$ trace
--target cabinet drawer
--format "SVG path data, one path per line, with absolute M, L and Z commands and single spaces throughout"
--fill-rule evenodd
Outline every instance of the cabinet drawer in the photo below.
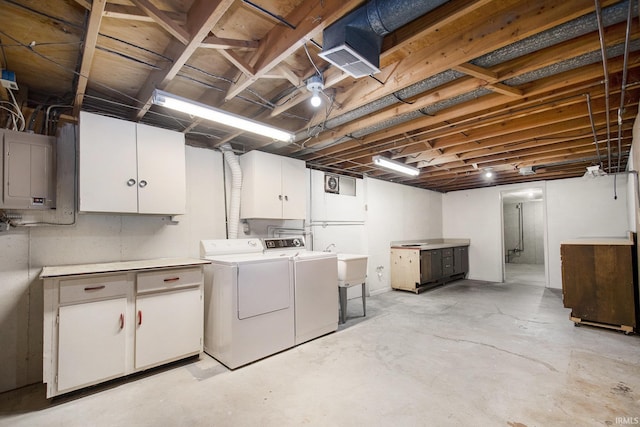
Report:
M 453 256 L 453 248 L 443 248 L 442 251 L 443 257 L 449 257 Z
M 146 272 L 137 274 L 137 294 L 172 289 L 193 286 L 197 286 L 201 284 L 203 279 L 201 267 L 193 267 L 195 268 L 172 269 Z
M 59 292 L 60 304 L 68 304 L 92 300 L 107 299 L 122 296 L 126 296 L 133 284 L 127 280 L 127 275 L 123 274 L 105 277 L 81 278 L 60 280 L 60 290 Z

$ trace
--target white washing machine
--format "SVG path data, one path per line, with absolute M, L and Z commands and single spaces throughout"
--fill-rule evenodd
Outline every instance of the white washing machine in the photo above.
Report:
M 275 238 L 263 239 L 266 254 L 290 256 L 292 261 L 295 302 L 295 344 L 297 345 L 337 330 L 339 314 L 339 307 L 337 265 L 337 258 L 335 253 L 310 251 L 306 250 L 303 236 L 290 238 Z
M 289 257 L 263 253 L 263 246 L 260 239 L 234 239 L 230 240 L 201 240 L 201 256 L 212 262 L 205 271 L 204 301 L 205 311 L 204 340 L 204 351 L 229 368 L 233 369 L 276 353 L 294 346 L 294 297 L 292 267 Z

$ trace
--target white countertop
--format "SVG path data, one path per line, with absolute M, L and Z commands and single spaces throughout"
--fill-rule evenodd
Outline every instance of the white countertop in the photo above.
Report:
M 52 277 L 66 276 L 84 274 L 102 273 L 160 268 L 191 266 L 208 264 L 212 261 L 193 258 L 162 258 L 158 259 L 100 263 L 56 266 L 47 266 L 43 267 L 40 277 L 42 279 Z
M 463 246 L 470 246 L 470 239 L 444 239 L 424 239 L 418 240 L 396 241 L 391 242 L 391 248 L 396 249 L 413 249 L 426 250 L 447 248 Z

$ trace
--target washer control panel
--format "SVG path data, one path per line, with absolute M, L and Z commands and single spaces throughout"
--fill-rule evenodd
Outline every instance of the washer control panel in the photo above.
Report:
M 305 248 L 305 243 L 304 239 L 301 235 L 296 237 L 288 238 L 271 238 L 263 239 L 265 250 L 273 249 L 286 249 Z

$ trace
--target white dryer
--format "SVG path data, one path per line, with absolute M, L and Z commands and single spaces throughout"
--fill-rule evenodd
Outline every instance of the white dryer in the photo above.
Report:
M 285 256 L 264 254 L 261 239 L 235 239 L 231 240 L 201 240 L 201 257 L 211 261 L 211 266 L 206 270 L 204 291 L 205 299 L 204 351 L 229 368 L 233 369 L 294 346 L 294 302 L 292 268 L 289 258 Z
M 295 302 L 295 344 L 297 345 L 326 334 L 338 330 L 339 307 L 337 265 L 336 253 L 311 251 L 306 250 L 303 236 L 289 238 L 275 238 L 263 239 L 266 254 L 290 256 L 292 261 Z

